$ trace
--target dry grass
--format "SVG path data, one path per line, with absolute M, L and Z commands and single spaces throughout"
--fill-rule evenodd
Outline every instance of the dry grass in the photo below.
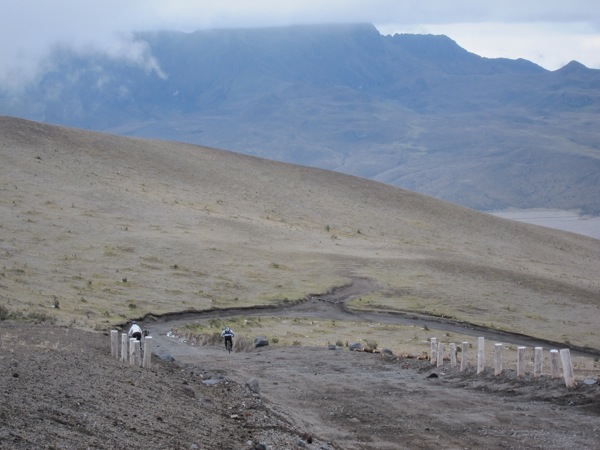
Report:
M 378 183 L 334 173 L 278 163 L 201 147 L 157 141 L 131 140 L 0 117 L 0 304 L 11 314 L 39 314 L 73 327 L 103 330 L 131 318 L 176 311 L 281 303 L 348 283 L 353 275 L 377 279 L 380 289 L 352 302 L 353 307 L 420 311 L 578 345 L 598 347 L 600 242 L 590 238 L 505 220 Z M 318 334 L 322 343 L 337 338 Z
M 477 339 L 460 333 L 441 332 L 418 326 L 370 322 L 338 320 L 322 320 L 292 317 L 248 316 L 234 316 L 226 319 L 216 318 L 194 321 L 175 329 L 175 333 L 195 345 L 222 345 L 221 331 L 228 325 L 235 331 L 234 348 L 236 352 L 253 350 L 254 339 L 260 335 L 267 338 L 271 347 L 303 346 L 310 347 L 322 347 L 334 345 L 345 350 L 353 343 L 360 343 L 364 348 L 379 351 L 389 349 L 396 355 L 415 357 L 429 355 L 432 337 L 445 345 L 445 356 L 449 358 L 449 343 L 456 343 L 458 360 L 462 359 L 461 350 L 462 341 L 469 343 L 467 357 L 470 365 L 476 365 Z M 582 379 L 591 374 L 597 374 L 600 369 L 598 358 L 571 356 L 576 374 Z M 503 344 L 503 360 L 505 367 L 516 370 L 517 362 L 517 345 Z M 494 343 L 487 341 L 485 357 L 487 367 L 494 367 Z M 526 357 L 531 371 L 533 367 L 533 349 L 530 348 Z M 545 349 L 546 371 L 549 366 L 549 349 Z

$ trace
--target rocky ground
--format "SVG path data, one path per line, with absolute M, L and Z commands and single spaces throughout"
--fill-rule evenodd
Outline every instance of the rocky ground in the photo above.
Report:
M 221 373 L 217 375 L 197 368 L 185 368 L 174 363 L 155 360 L 150 371 L 126 365 L 111 357 L 108 335 L 46 325 L 0 322 L 0 390 L 2 397 L 0 404 L 0 449 L 78 449 L 83 448 L 106 449 L 249 449 L 268 448 L 292 448 L 301 442 L 309 443 L 310 436 L 270 409 L 257 394 L 244 385 L 230 381 Z M 324 443 L 316 448 L 329 448 Z
M 567 389 L 562 380 L 518 378 L 508 369 L 500 378 L 489 372 L 477 375 L 471 370 L 461 373 L 447 367 L 435 368 L 425 361 L 314 347 L 268 348 L 229 354 L 220 347 L 194 347 L 162 331 L 154 336 L 156 355 L 150 370 L 129 366 L 111 357 L 109 335 L 68 328 L 0 321 L 0 393 L 0 449 L 72 448 L 219 449 L 295 449 L 501 448 L 596 449 L 600 438 L 600 387 L 579 381 L 577 388 Z

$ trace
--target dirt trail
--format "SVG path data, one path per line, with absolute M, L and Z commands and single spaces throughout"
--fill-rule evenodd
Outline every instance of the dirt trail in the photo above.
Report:
M 370 279 L 356 279 L 352 284 L 323 295 L 314 295 L 292 306 L 192 313 L 161 317 L 150 326 L 154 339 L 154 352 L 162 358 L 171 358 L 184 367 L 199 368 L 211 374 L 214 380 L 230 380 L 243 384 L 255 379 L 265 404 L 290 423 L 313 434 L 336 449 L 503 448 L 586 449 L 596 448 L 600 433 L 600 389 L 597 384 L 567 389 L 562 380 L 519 378 L 508 369 L 499 377 L 488 371 L 477 375 L 472 368 L 462 373 L 448 367 L 438 368 L 417 359 L 385 358 L 380 355 L 310 347 L 264 348 L 248 352 L 228 354 L 222 347 L 188 345 L 169 333 L 172 327 L 191 320 L 240 314 L 253 315 L 283 315 L 289 317 L 314 317 L 339 320 L 373 320 L 404 324 L 414 323 L 466 333 L 470 330 L 462 325 L 414 315 L 348 311 L 343 304 L 358 295 L 363 295 L 376 287 Z M 509 342 L 510 336 L 493 331 L 486 336 Z M 486 335 L 483 330 L 470 328 L 474 335 Z M 523 336 L 512 336 L 519 343 L 523 343 Z M 538 344 L 532 340 L 527 345 Z
M 147 322 L 153 333 L 162 336 L 175 327 L 191 321 L 210 318 L 225 318 L 243 314 L 249 316 L 279 316 L 303 318 L 317 318 L 327 320 L 369 321 L 402 325 L 415 325 L 441 331 L 480 337 L 504 343 L 531 347 L 540 346 L 546 348 L 564 348 L 564 343 L 539 339 L 530 336 L 493 329 L 441 317 L 436 317 L 410 312 L 361 311 L 349 309 L 345 304 L 354 298 L 366 295 L 377 289 L 377 284 L 373 279 L 355 277 L 350 284 L 335 288 L 324 294 L 313 294 L 291 305 L 282 305 L 242 308 L 221 309 L 165 315 L 152 322 Z M 600 349 L 581 348 L 570 346 L 571 354 L 596 357 L 600 355 Z

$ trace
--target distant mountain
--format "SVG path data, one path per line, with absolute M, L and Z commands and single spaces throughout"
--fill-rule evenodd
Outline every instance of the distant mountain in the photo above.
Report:
M 162 31 L 137 33 L 136 39 L 147 48 L 146 65 L 97 53 L 76 53 L 64 48 L 53 53 L 49 71 L 17 96 L 0 89 L 0 113 L 48 122 L 132 136 L 151 137 L 201 144 L 277 160 L 324 168 L 369 178 L 437 197 L 480 210 L 500 209 L 504 207 L 577 209 L 600 216 L 600 133 L 597 126 L 600 109 L 600 72 L 573 61 L 558 71 L 548 71 L 526 60 L 488 59 L 468 52 L 446 36 L 406 35 L 383 36 L 371 25 L 328 25 L 259 29 L 215 30 L 190 33 Z

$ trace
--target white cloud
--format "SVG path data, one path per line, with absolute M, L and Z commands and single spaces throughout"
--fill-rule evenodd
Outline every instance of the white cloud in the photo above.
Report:
M 546 67 L 553 68 L 562 61 L 576 59 L 589 66 L 600 68 L 598 45 L 600 37 L 600 3 L 596 0 L 506 0 L 493 2 L 482 0 L 221 0 L 108 0 L 89 2 L 78 0 L 1 0 L 0 8 L 0 80 L 22 80 L 24 73 L 32 74 L 37 64 L 53 45 L 60 44 L 82 49 L 92 47 L 127 56 L 127 50 L 136 50 L 126 38 L 132 31 L 158 29 L 177 29 L 186 31 L 213 28 L 274 26 L 307 23 L 367 22 L 377 24 L 382 31 L 416 32 L 423 29 L 427 32 L 446 34 L 471 51 L 486 56 L 522 57 L 533 60 Z M 134 59 L 145 54 L 138 49 L 130 54 Z M 153 64 L 149 59 L 137 60 L 144 64 Z

